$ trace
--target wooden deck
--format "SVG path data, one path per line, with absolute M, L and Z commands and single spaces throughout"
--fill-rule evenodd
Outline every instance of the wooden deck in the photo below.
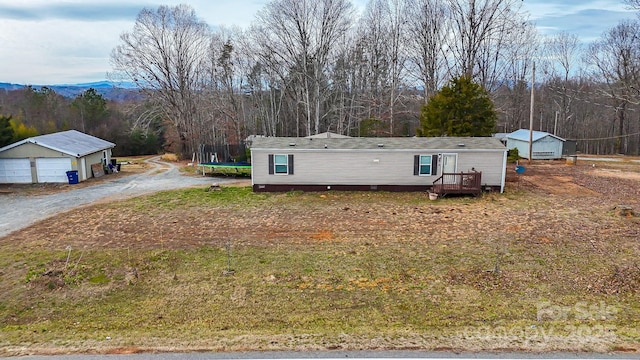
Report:
M 463 194 L 478 195 L 482 192 L 481 177 L 481 172 L 476 172 L 464 173 L 445 173 L 433 182 L 432 191 L 441 196 L 448 194 Z

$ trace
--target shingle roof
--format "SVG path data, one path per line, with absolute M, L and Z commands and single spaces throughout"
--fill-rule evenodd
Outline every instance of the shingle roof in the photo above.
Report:
M 511 139 L 524 141 L 529 142 L 530 130 L 524 129 L 519 129 L 507 135 L 507 139 Z M 550 136 L 564 142 L 565 140 L 555 135 L 545 132 L 537 131 L 533 131 L 533 135 L 532 140 L 534 142 L 539 140 L 547 136 Z
M 339 134 L 331 132 L 325 132 L 323 133 L 322 133 L 314 135 L 306 136 L 306 138 L 350 138 L 350 136 Z
M 505 146 L 496 138 L 490 137 L 435 137 L 431 138 L 421 137 L 404 137 L 382 138 L 359 137 L 351 138 L 325 138 L 317 139 L 290 137 L 259 137 L 254 139 L 250 145 L 251 149 L 325 149 L 355 150 L 368 149 L 385 149 L 408 150 L 418 149 L 449 150 L 459 150 L 463 149 L 472 150 L 506 150 Z
M 115 144 L 99 138 L 74 130 L 60 132 L 33 137 L 11 144 L 0 149 L 0 152 L 19 146 L 26 143 L 32 143 L 73 156 L 81 157 L 93 153 L 115 147 Z

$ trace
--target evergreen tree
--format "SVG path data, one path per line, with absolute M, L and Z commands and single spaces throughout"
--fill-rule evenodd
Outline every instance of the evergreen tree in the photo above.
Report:
M 494 131 L 497 117 L 493 104 L 486 90 L 465 76 L 451 80 L 449 85 L 444 87 L 437 93 L 422 107 L 420 120 L 421 125 L 417 132 L 419 136 L 491 136 Z
M 103 96 L 93 88 L 90 88 L 77 96 L 71 104 L 71 107 L 78 111 L 80 118 L 80 129 L 84 132 L 92 133 L 100 126 L 102 122 L 108 115 L 107 103 Z
M 12 127 L 10 121 L 12 116 L 8 116 L 8 117 L 0 115 L 0 148 L 10 144 L 14 142 L 14 131 Z

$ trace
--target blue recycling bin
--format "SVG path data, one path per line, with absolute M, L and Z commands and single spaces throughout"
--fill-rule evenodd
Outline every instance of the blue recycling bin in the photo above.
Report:
M 78 184 L 78 172 L 77 170 L 73 170 L 71 171 L 67 171 L 66 174 L 68 178 L 68 183 L 71 184 Z

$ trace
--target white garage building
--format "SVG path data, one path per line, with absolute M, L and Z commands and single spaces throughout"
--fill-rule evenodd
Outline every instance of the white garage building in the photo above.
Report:
M 108 164 L 111 158 L 112 150 L 115 144 L 93 136 L 74 130 L 33 137 L 11 144 L 0 149 L 0 183 L 63 183 L 68 182 L 67 171 L 78 170 L 78 180 L 83 181 L 92 177 L 91 164 Z

